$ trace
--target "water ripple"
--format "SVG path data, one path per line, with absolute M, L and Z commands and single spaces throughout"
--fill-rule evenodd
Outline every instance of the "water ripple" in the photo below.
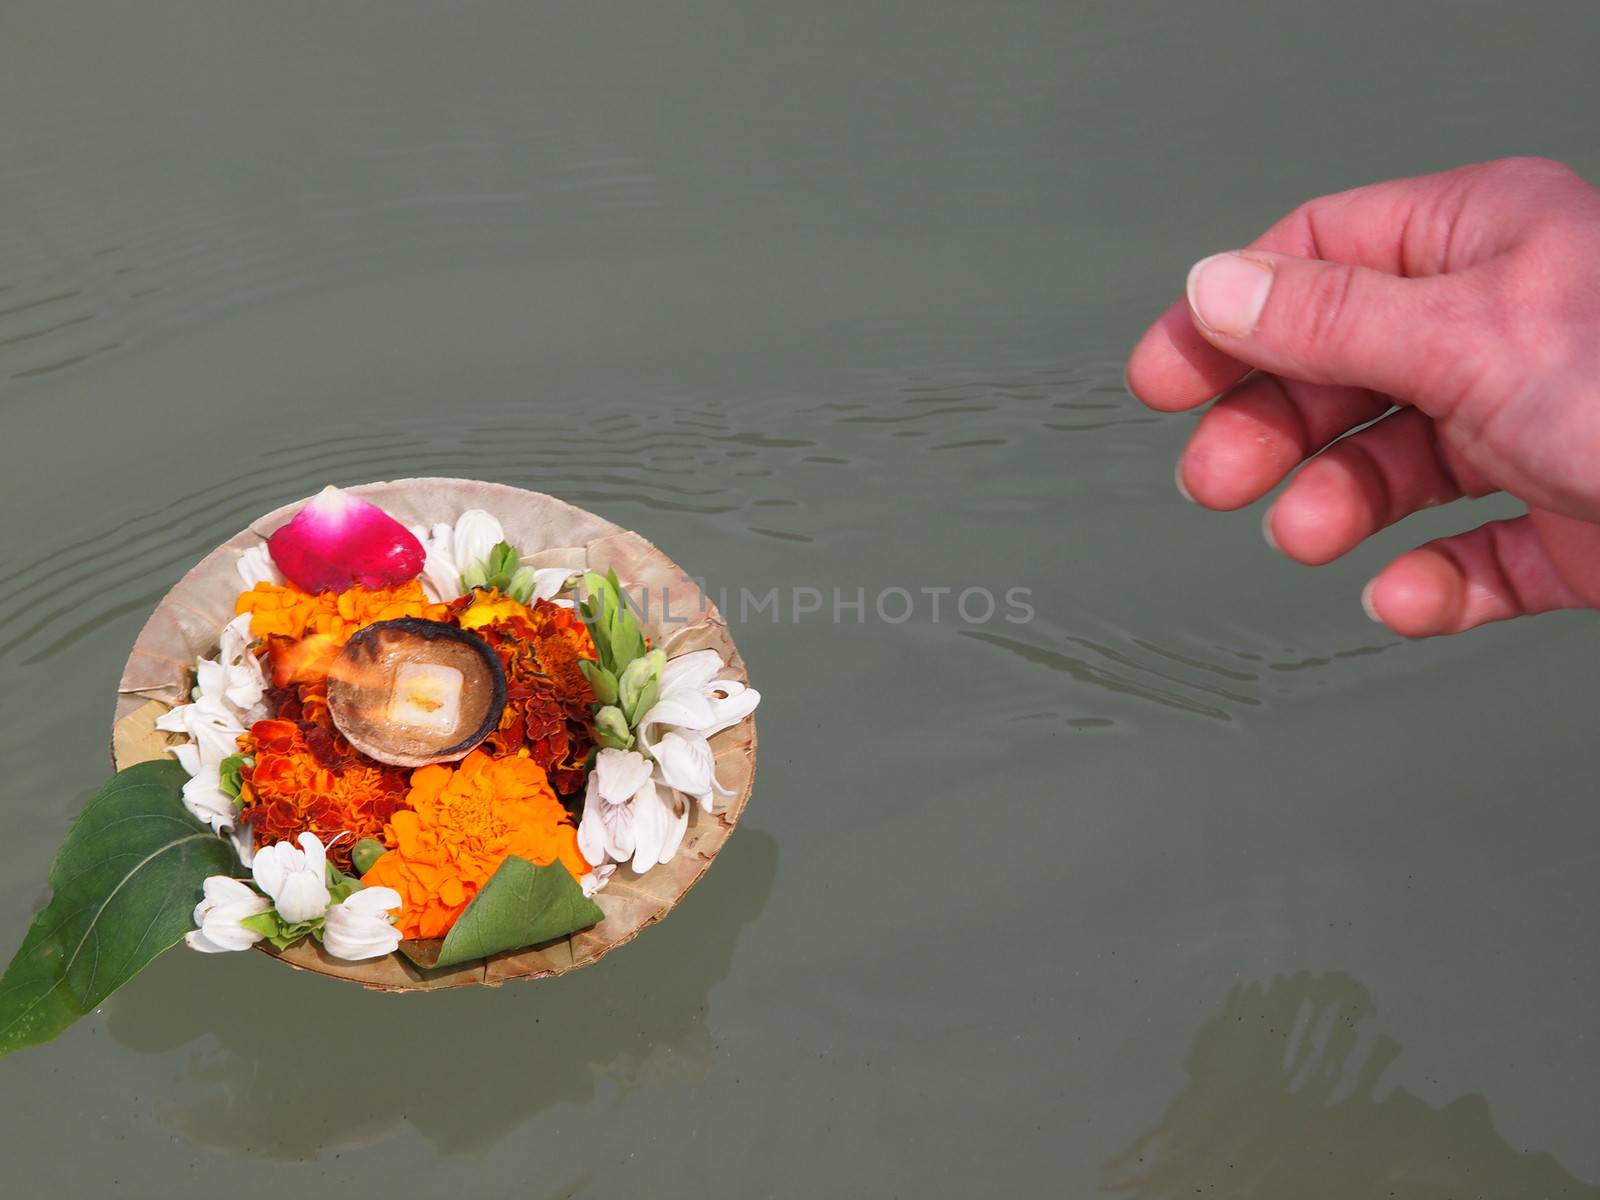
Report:
M 8 572 L 0 603 L 6 634 L 0 653 L 32 664 L 60 653 L 100 625 L 150 603 L 153 584 L 168 580 L 261 513 L 329 483 L 436 473 L 491 478 L 554 493 L 620 520 L 629 508 L 712 522 L 730 536 L 791 545 L 815 545 L 819 526 L 800 468 L 871 468 L 873 479 L 893 477 L 895 455 L 940 464 L 926 479 L 928 503 L 949 495 L 949 479 L 979 454 L 991 475 L 1045 432 L 1059 431 L 1064 410 L 1094 416 L 1081 432 L 1155 421 L 1109 381 L 1117 377 L 1110 364 L 1092 369 L 1043 365 L 1005 370 L 863 371 L 851 395 L 799 392 L 752 401 L 712 398 L 689 391 L 657 397 L 643 409 L 626 398 L 590 402 L 529 421 L 527 405 L 511 397 L 473 406 L 468 421 L 446 411 L 425 412 L 398 430 L 354 425 L 256 443 L 255 454 L 225 477 L 198 472 L 180 496 L 145 511 L 123 511 L 103 529 L 86 530 L 55 552 L 36 551 Z M 967 635 L 1110 690 L 1219 720 L 1260 701 L 1256 688 L 1195 654 L 1165 652 L 1150 642 L 1064 636 L 1053 644 L 973 630 Z M 243 244 L 223 221 L 173 254 L 211 263 Z M 111 271 L 126 265 L 138 242 L 124 238 L 102 242 L 89 254 Z M 51 605 L 51 595 L 101 586 L 92 608 Z M 58 287 L 59 308 L 88 294 Z M 1018 496 L 1011 511 L 1026 512 L 1037 498 Z M 783 510 L 781 526 L 760 518 Z M 96 327 L 80 314 L 74 327 Z
M 1246 711 L 1262 707 L 1268 700 L 1327 686 L 1329 672 L 1342 663 L 1377 655 L 1404 645 L 1398 641 L 1368 643 L 1285 657 L 1274 657 L 1217 644 L 1175 650 L 1148 637 L 1105 631 L 1094 637 L 1063 632 L 1031 639 L 980 629 L 962 629 L 962 635 L 1008 653 L 1024 661 L 1063 674 L 1076 684 L 1221 722 L 1233 722 Z M 1303 677 L 1298 689 L 1287 686 L 1283 674 Z M 1216 654 L 1250 665 L 1241 667 L 1217 659 Z

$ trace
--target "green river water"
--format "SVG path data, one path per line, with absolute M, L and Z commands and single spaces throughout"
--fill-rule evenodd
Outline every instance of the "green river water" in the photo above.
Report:
M 1219 517 L 1184 504 L 1171 479 L 1191 419 L 1147 413 L 1122 388 L 1125 351 L 1200 255 L 1239 244 L 1310 195 L 1509 153 L 1554 154 L 1600 180 L 1600 7 L 1592 3 L 1210 2 L 64 4 L 9 0 L 0 21 L 0 769 L 0 926 L 19 941 L 70 816 L 109 770 L 103 752 L 120 664 L 145 614 L 186 567 L 257 514 L 333 483 L 426 474 L 479 476 L 555 493 L 642 533 L 718 587 L 786 598 L 733 629 L 762 694 L 760 771 L 744 823 L 710 873 L 668 920 L 598 965 L 558 980 L 429 996 L 375 996 L 249 955 L 168 954 L 55 1044 L 0 1061 L 2 1190 L 10 1196 L 759 1197 L 1600 1197 L 1599 642 L 1594 614 L 1561 614 L 1431 643 L 1405 644 L 1362 616 L 1359 587 L 1393 552 L 1508 509 L 1500 500 L 1431 512 L 1318 571 L 1272 556 L 1252 514 Z M 1028 588 L 1031 620 L 1010 609 L 951 611 L 964 590 Z M 899 588 L 915 601 L 908 619 L 884 619 L 871 600 Z

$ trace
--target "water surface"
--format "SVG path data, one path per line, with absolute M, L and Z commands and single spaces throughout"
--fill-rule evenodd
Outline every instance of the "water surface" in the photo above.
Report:
M 758 786 L 739 835 L 672 919 L 598 965 L 556 982 L 426 997 L 375 997 L 250 956 L 169 955 L 56 1044 L 0 1063 L 0 1141 L 17 1194 L 286 1196 L 299 1189 L 413 1196 L 966 1196 L 1013 1188 L 1057 1196 L 1600 1196 L 1596 778 L 1600 651 L 1593 615 L 1562 614 L 1438 643 L 1405 644 L 1363 618 L 1355 596 L 1389 554 L 1504 510 L 1496 501 L 1433 513 L 1316 572 L 1270 556 L 1252 514 L 1222 518 L 1184 505 L 1170 475 L 1191 420 L 1146 413 L 1121 388 L 1124 351 L 1199 255 L 1240 243 L 1308 195 L 1512 152 L 1557 154 L 1598 179 L 1593 4 L 1232 3 L 216 5 L 67 6 L 17 1 L 0 22 L 0 466 L 12 513 L 0 546 L 0 915 L 18 939 L 70 814 L 107 771 L 100 753 L 120 664 L 145 613 L 187 566 L 258 513 L 332 483 L 435 473 L 479 476 L 553 492 L 640 531 L 720 588 L 826 596 L 821 615 L 754 614 L 735 631 L 764 699 Z M 1032 621 L 963 621 L 950 602 L 968 587 L 1031 589 Z M 908 620 L 831 605 L 897 587 L 918 599 Z

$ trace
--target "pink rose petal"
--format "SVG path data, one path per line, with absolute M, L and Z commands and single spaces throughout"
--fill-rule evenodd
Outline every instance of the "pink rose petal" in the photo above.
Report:
M 419 576 L 426 557 L 421 543 L 405 527 L 374 504 L 330 486 L 307 503 L 290 522 L 273 533 L 267 542 L 272 559 L 288 580 L 306 592 L 341 591 L 355 584 L 370 588 L 398 586 Z

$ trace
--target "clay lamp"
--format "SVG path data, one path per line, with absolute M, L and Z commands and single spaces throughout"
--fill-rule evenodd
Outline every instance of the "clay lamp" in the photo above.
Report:
M 375 623 L 353 634 L 329 669 L 328 704 L 335 725 L 356 750 L 380 762 L 408 767 L 453 761 L 464 757 L 498 727 L 507 699 L 507 684 L 501 664 L 492 648 L 478 636 L 447 624 L 413 617 Z

